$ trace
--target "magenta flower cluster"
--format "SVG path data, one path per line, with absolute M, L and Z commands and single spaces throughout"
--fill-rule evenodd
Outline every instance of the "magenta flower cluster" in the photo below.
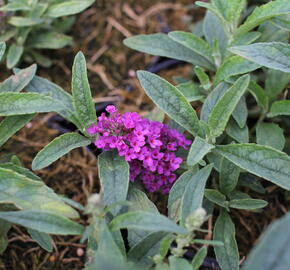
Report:
M 98 119 L 98 123 L 90 126 L 86 131 L 91 135 L 100 134 L 95 143 L 96 147 L 106 150 L 117 149 L 120 156 L 124 156 L 130 167 L 130 179 L 133 183 L 138 175 L 145 186 L 151 192 L 160 191 L 167 193 L 176 179 L 176 175 L 173 172 L 178 169 L 182 162 L 182 158 L 176 156 L 175 152 L 180 146 L 187 150 L 192 141 L 185 139 L 185 136 L 176 130 L 170 128 L 166 125 L 159 122 L 141 118 L 139 114 L 135 112 L 127 112 L 123 114 L 118 113 L 115 107 L 111 105 L 106 107 L 106 110 L 109 114 L 108 118 L 104 112 Z

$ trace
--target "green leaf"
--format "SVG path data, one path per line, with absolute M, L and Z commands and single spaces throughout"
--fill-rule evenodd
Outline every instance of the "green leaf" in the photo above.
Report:
M 108 257 L 107 255 L 110 254 L 109 258 L 118 264 L 122 264 L 124 262 L 124 258 L 122 253 L 114 239 L 113 234 L 109 229 L 104 218 L 98 222 L 98 223 L 94 224 L 95 228 L 95 230 L 98 230 L 99 234 L 98 248 L 97 249 L 92 256 L 93 264 L 100 259 Z M 101 268 L 93 268 L 95 269 L 99 269 L 101 270 Z
M 228 204 L 227 200 L 226 199 L 225 195 L 224 195 L 217 190 L 211 189 L 205 189 L 204 196 L 210 201 L 222 207 L 223 207 L 227 208 Z
M 257 64 L 247 60 L 239 56 L 233 56 L 231 57 L 226 59 L 220 67 L 217 72 L 215 78 L 214 84 L 217 85 L 222 81 L 223 81 L 232 76 L 239 75 L 246 73 L 248 73 L 259 68 L 261 66 Z
M 177 225 L 169 219 L 163 215 L 157 214 L 141 211 L 133 211 L 135 212 L 130 212 L 120 215 L 116 217 L 111 221 L 110 226 L 111 230 L 113 231 L 125 228 L 130 229 L 138 229 L 148 231 L 160 231 L 161 228 L 163 232 L 170 232 L 175 233 L 186 234 L 187 233 L 186 229 L 182 227 Z
M 9 116 L 0 122 L 0 147 L 12 136 L 29 122 L 34 116 L 34 114 L 27 114 L 29 115 L 13 116 Z
M 232 114 L 233 117 L 241 129 L 242 128 L 246 125 L 248 115 L 248 111 L 245 98 L 243 95 L 239 101 L 235 109 Z
M 182 198 L 185 192 L 187 185 L 192 178 L 197 174 L 197 169 L 193 168 L 193 169 L 187 171 L 182 174 L 174 183 L 171 189 L 169 194 L 167 207 L 168 209 L 168 213 L 169 217 L 177 221 L 180 219 L 180 211 L 182 203 Z
M 53 241 L 51 237 L 48 234 L 31 229 L 28 229 L 28 232 L 32 239 L 36 241 L 43 249 L 49 252 L 52 252 L 53 250 L 53 244 L 52 246 Z
M 161 232 L 155 232 L 151 233 L 146 236 L 129 250 L 128 255 L 127 253 L 128 260 L 132 261 L 141 265 L 145 265 L 148 266 L 153 264 L 153 260 L 151 259 L 158 251 L 160 244 L 161 240 L 168 234 L 164 232 L 162 232 L 162 228 L 160 228 Z
M 256 175 L 266 179 L 287 190 L 290 190 L 290 157 L 286 154 L 275 149 L 267 146 L 258 145 L 254 144 L 230 144 L 232 145 L 216 146 L 216 152 L 223 156 L 241 168 L 246 170 Z
M 229 203 L 229 207 L 238 209 L 253 210 L 261 208 L 263 208 L 269 204 L 266 201 L 257 199 L 245 198 L 247 199 L 235 199 L 230 201 Z
M 276 70 L 268 69 L 266 72 L 265 89 L 266 93 L 271 100 L 275 100 L 280 93 L 285 89 L 287 85 L 290 81 L 290 74 L 288 73 L 282 72 L 278 70 Z
M 201 89 L 194 83 L 190 81 L 189 82 L 181 83 L 177 85 L 176 86 L 177 89 L 184 95 L 188 102 L 191 102 L 203 99 L 204 96 L 203 95 L 201 92 Z
M 15 224 L 19 225 L 42 232 L 50 234 L 61 235 L 78 235 L 82 234 L 83 230 L 83 226 L 76 223 L 63 216 L 57 215 L 51 212 L 31 210 L 24 211 L 0 212 L 0 218 Z
M 202 201 L 203 199 L 206 182 L 211 172 L 213 166 L 214 165 L 210 164 L 200 170 L 195 174 L 193 175 L 186 186 L 184 194 L 182 198 L 181 215 L 181 219 L 182 223 L 184 223 L 186 218 L 194 211 L 200 207 L 202 206 Z
M 193 270 L 199 270 L 203 263 L 206 257 L 207 253 L 207 248 L 206 246 L 202 246 L 204 247 L 200 248 L 193 258 L 192 263 L 191 261 L 192 269 Z
M 231 219 L 226 210 L 221 210 L 220 214 L 215 224 L 214 231 L 214 237 L 213 235 L 214 240 L 223 242 L 225 246 L 214 246 L 214 249 L 219 266 L 224 270 L 239 270 L 239 254 L 237 244 L 235 238 L 235 228 L 234 224 Z
M 194 72 L 200 82 L 201 85 L 203 89 L 205 89 L 207 92 L 211 87 L 212 86 L 209 78 L 209 77 L 201 67 L 197 66 L 195 67 L 194 68 Z
M 226 49 L 228 45 L 228 38 L 226 33 L 223 27 L 223 25 L 219 17 L 215 15 L 215 14 L 208 10 L 203 21 L 203 31 L 206 41 L 213 47 L 214 44 L 217 40 L 219 46 L 220 54 L 223 56 L 225 53 Z M 221 64 L 219 63 L 215 63 L 219 66 Z M 220 61 L 218 62 L 221 62 L 221 58 Z
M 38 67 L 34 64 L 29 67 L 21 70 L 15 75 L 10 76 L 10 77 L 0 84 L 0 93 L 3 92 L 19 92 L 25 88 L 33 78 L 35 75 L 37 68 Z
M 85 127 L 91 123 L 96 121 L 96 114 L 94 104 L 92 99 L 91 92 L 89 84 L 87 75 L 86 62 L 84 55 L 80 52 L 75 56 L 72 72 L 72 84 L 73 102 L 79 118 L 83 126 Z
M 0 61 L 1 61 L 6 49 L 6 45 L 5 42 L 0 42 Z
M 201 120 L 205 122 L 208 122 L 208 118 L 214 107 L 218 101 L 224 94 L 226 92 L 230 85 L 227 83 L 223 82 L 219 84 L 218 84 L 207 97 L 202 107 L 201 112 Z
M 0 93 L 0 116 L 19 115 L 36 113 L 49 112 L 55 111 L 56 112 L 60 111 L 64 109 L 63 105 L 57 101 L 47 96 L 42 95 L 33 93 L 18 93 L 7 92 L 3 93 Z
M 66 133 L 56 138 L 51 142 L 47 145 L 37 154 L 32 163 L 32 169 L 35 170 L 39 170 L 48 166 L 57 160 L 64 155 L 70 152 L 70 151 L 79 147 L 83 147 L 88 145 L 91 144 L 91 141 L 85 137 L 79 134 L 75 133 Z
M 262 87 L 255 82 L 251 80 L 248 88 L 249 92 L 253 95 L 257 102 L 257 104 L 265 110 L 268 110 L 268 107 L 269 99 Z M 266 80 L 267 82 L 267 79 Z
M 255 31 L 253 32 L 243 33 L 239 35 L 235 36 L 234 35 L 234 39 L 229 46 L 231 47 L 235 46 L 246 45 L 250 44 L 257 40 L 261 35 L 261 33 L 257 31 Z
M 128 208 L 128 212 L 133 211 L 144 211 L 154 213 L 159 213 L 158 209 L 157 208 L 153 202 L 149 200 L 145 193 L 140 190 L 136 188 L 130 188 L 128 193 L 128 197 L 127 200 L 131 203 L 129 207 Z M 135 230 L 132 229 L 128 231 L 128 240 L 130 247 L 133 247 L 147 235 L 149 234 L 147 231 Z
M 246 21 L 238 28 L 236 34 L 239 34 L 247 32 L 265 21 L 277 16 L 290 13 L 290 4 L 288 0 L 275 0 L 277 1 L 272 1 L 268 3 L 255 8 L 251 15 L 247 17 Z
M 268 114 L 266 115 L 269 117 L 273 117 L 283 115 L 290 115 L 290 100 L 279 100 L 281 101 L 277 101 L 273 102 L 270 110 Z
M 46 13 L 46 15 L 50 17 L 55 18 L 71 15 L 73 15 L 79 13 L 83 11 L 92 5 L 95 1 L 96 0 L 84 0 L 80 1 L 76 0 L 70 0 L 66 1 L 54 4 L 49 7 Z
M 75 109 L 73 105 L 73 100 L 71 95 L 62 89 L 62 88 L 46 79 L 42 78 L 36 75 L 26 88 L 28 92 L 41 94 L 52 98 L 59 102 L 63 105 L 64 109 L 58 111 L 59 114 L 73 123 L 78 127 L 81 128 L 81 125 L 76 115 L 77 114 Z
M 209 62 L 213 63 L 212 52 L 210 47 L 209 44 L 202 39 L 193 34 L 189 32 L 175 31 L 168 33 L 168 36 L 176 42 L 179 43 L 184 46 L 198 54 L 206 58 Z
M 246 125 L 242 128 L 240 128 L 236 122 L 231 117 L 226 128 L 226 132 L 229 136 L 235 140 L 240 143 L 245 143 L 249 142 L 249 133 L 248 126 Z
M 72 45 L 72 41 L 73 41 L 72 37 L 57 32 L 49 31 L 51 32 L 46 32 L 31 36 L 27 41 L 27 46 L 34 48 L 41 49 L 59 49 L 64 47 L 68 45 Z
M 192 270 L 192 268 L 188 261 L 185 259 L 173 256 L 170 256 L 169 259 L 170 270 Z
M 237 80 L 232 87 L 229 88 L 216 104 L 211 112 L 209 116 L 208 123 L 210 128 L 211 136 L 216 137 L 220 136 L 225 129 L 228 121 L 230 117 L 237 105 L 239 101 L 247 89 L 250 79 L 250 75 L 244 75 Z
M 16 36 L 18 32 L 18 29 L 14 28 L 12 29 L 8 29 L 4 32 L 6 33 L 1 34 L 0 37 L 0 42 L 6 42 L 11 39 L 11 38 Z
M 240 169 L 234 164 L 225 158 L 222 158 L 220 170 L 219 179 L 219 188 L 222 193 L 226 195 L 227 195 L 234 190 L 238 182 L 240 173 Z
M 11 170 L 28 178 L 32 180 L 38 181 L 42 181 L 42 179 L 31 171 L 30 170 L 23 167 L 22 167 L 21 163 L 19 164 L 20 161 L 17 156 L 12 156 L 11 160 L 6 162 L 0 163 L 0 167 L 2 168 Z
M 290 230 L 289 232 L 290 220 L 290 214 L 288 213 L 283 217 L 278 220 L 273 222 L 268 228 L 265 233 L 261 236 L 257 244 L 254 248 L 250 253 L 244 265 L 243 270 L 255 270 L 259 269 L 268 270 L 275 270 L 286 269 L 290 266 L 289 248 Z
M 187 159 L 187 163 L 189 166 L 193 166 L 195 165 L 204 158 L 205 155 L 211 151 L 214 147 L 214 145 L 210 144 L 205 140 L 197 136 L 191 146 L 189 151 Z
M 286 72 L 290 73 L 290 45 L 280 42 L 270 42 L 268 43 L 258 43 L 242 46 L 231 47 L 229 50 L 233 53 L 237 54 L 242 57 L 259 65 L 264 66 L 269 68 Z
M 7 53 L 6 62 L 7 68 L 10 69 L 17 65 L 20 60 L 21 57 L 23 53 L 24 47 L 20 45 L 12 44 L 9 48 Z
M 0 8 L 0 11 L 10 12 L 17 11 L 27 11 L 31 10 L 31 8 L 27 3 L 18 1 L 17 3 L 17 1 L 15 2 L 9 3 L 5 5 Z
M 18 208 L 22 210 L 39 210 L 55 212 L 57 214 L 71 218 L 78 218 L 78 213 L 73 209 L 67 205 L 54 193 L 52 189 L 48 188 L 42 181 L 37 180 L 33 180 L 24 175 L 22 175 L 9 169 L 4 168 L 0 167 L 0 203 L 12 203 Z
M 119 156 L 116 151 L 107 151 L 98 156 L 98 165 L 99 177 L 104 195 L 104 201 L 103 199 L 105 205 L 111 205 L 126 200 L 128 191 L 129 183 L 129 164 L 125 161 L 124 157 Z M 122 206 L 118 206 L 111 210 L 113 215 L 117 215 L 121 207 Z
M 19 27 L 29 27 L 37 25 L 43 22 L 43 19 L 37 18 L 32 18 L 17 16 L 13 16 L 9 19 L 8 23 L 14 26 Z
M 49 58 L 40 53 L 35 50 L 30 50 L 29 53 L 33 58 L 38 65 L 42 67 L 47 68 L 51 67 L 53 63 L 52 62 Z
M 11 224 L 8 222 L 2 219 L 0 219 L 0 254 L 2 254 L 6 249 L 8 245 L 8 239 L 7 234 L 11 227 Z
M 265 145 L 270 146 L 277 149 L 278 150 L 283 150 L 285 143 L 285 138 L 283 133 L 283 129 L 278 126 L 280 125 L 273 123 L 267 123 L 261 122 L 256 126 L 256 131 L 257 143 L 261 145 Z
M 210 70 L 214 70 L 214 66 L 206 59 L 193 51 L 178 43 L 165 34 L 161 33 L 155 33 L 157 34 L 143 35 L 139 35 L 128 38 L 123 41 L 126 46 L 132 49 L 154 55 L 166 57 L 181 60 L 192 64 L 201 66 Z
M 137 76 L 140 82 L 146 93 L 155 103 L 158 106 L 173 119 L 182 126 L 194 135 L 200 133 L 200 128 L 198 119 L 195 111 L 190 104 L 177 88 L 165 80 L 158 76 L 149 72 L 145 71 L 138 71 Z

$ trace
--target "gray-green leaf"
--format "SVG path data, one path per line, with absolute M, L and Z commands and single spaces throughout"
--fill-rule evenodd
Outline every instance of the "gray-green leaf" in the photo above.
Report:
M 87 75 L 86 62 L 84 55 L 80 52 L 75 56 L 72 72 L 72 84 L 73 102 L 76 110 L 78 114 L 78 118 L 80 119 L 83 126 L 84 127 L 88 126 L 91 123 L 96 121 L 96 114 L 94 105 L 89 84 Z
M 185 128 L 194 135 L 200 133 L 200 128 L 198 119 L 195 111 L 190 104 L 177 88 L 162 78 L 156 75 L 146 71 L 138 71 L 137 74 L 139 80 L 146 93 L 155 103 L 158 106 L 173 119 L 178 123 Z
M 283 150 L 285 143 L 285 138 L 283 134 L 283 129 L 278 126 L 280 125 L 273 123 L 267 123 L 261 122 L 256 126 L 256 131 L 257 143 L 261 145 L 265 145 L 270 146 L 277 149 L 278 150 Z
M 113 219 L 110 224 L 110 227 L 112 231 L 118 230 L 123 228 L 132 229 L 138 229 L 148 231 L 159 231 L 162 227 L 162 231 L 176 233 L 185 234 L 187 233 L 186 229 L 182 227 L 177 225 L 169 219 L 163 215 L 146 212 L 140 211 L 135 211 L 133 212 L 129 212 L 118 216 Z
M 9 48 L 7 53 L 6 60 L 6 64 L 8 69 L 10 69 L 17 65 L 20 60 L 21 57 L 23 53 L 24 47 L 20 45 L 12 44 Z
M 51 212 L 30 210 L 24 211 L 0 212 L 0 218 L 5 220 L 22 226 L 42 232 L 50 234 L 61 235 L 79 235 L 83 233 L 83 228 L 80 224 L 76 223 L 65 217 L 55 214 Z
M 268 204 L 266 201 L 257 199 L 246 198 L 244 199 L 235 199 L 230 201 L 229 203 L 229 207 L 238 209 L 253 210 L 261 208 L 264 208 Z
M 218 263 L 223 270 L 239 270 L 239 254 L 237 244 L 235 238 L 235 227 L 231 219 L 226 210 L 221 210 L 220 214 L 215 224 L 214 231 L 214 240 L 223 242 L 225 246 L 214 246 L 214 249 Z
M 92 142 L 91 141 L 85 137 L 79 134 L 75 133 L 67 133 L 65 134 L 60 136 L 56 138 L 51 142 L 47 145 L 37 154 L 32 163 L 32 169 L 35 170 L 39 170 L 48 166 L 55 161 L 72 150 L 79 147 L 83 147 L 88 145 Z
M 276 0 L 255 8 L 255 9 L 252 13 L 246 20 L 237 30 L 236 34 L 239 34 L 247 32 L 265 21 L 277 16 L 290 13 L 290 2 L 287 0 Z
M 270 181 L 287 190 L 290 190 L 290 157 L 286 154 L 268 146 L 264 146 L 255 144 L 232 144 L 230 145 L 216 146 L 216 150 L 219 154 L 223 156 L 241 168 L 246 170 L 256 175 L 264 178 Z
M 188 155 L 187 160 L 187 164 L 190 166 L 192 166 L 196 164 L 201 160 L 202 160 L 205 155 L 211 151 L 214 147 L 214 145 L 210 144 L 203 139 L 197 136 L 191 146 Z
M 83 1 L 75 0 L 68 0 L 70 1 L 66 1 L 54 4 L 49 7 L 46 13 L 47 16 L 55 18 L 71 15 L 73 15 L 79 13 L 83 11 L 93 4 L 96 1 L 94 0 L 81 0 Z
M 60 111 L 64 109 L 63 105 L 59 102 L 47 96 L 34 93 L 22 93 L 7 92 L 3 93 L 0 93 L 0 116 L 19 115 L 36 113 L 49 112 L 56 112 Z
M 98 161 L 99 177 L 100 179 L 102 190 L 104 194 L 104 201 L 105 205 L 111 205 L 126 200 L 128 191 L 129 183 L 129 164 L 125 161 L 124 157 L 119 156 L 116 151 L 107 151 L 98 156 Z M 121 208 L 121 205 L 112 209 L 111 211 L 115 216 Z
M 269 117 L 273 117 L 283 115 L 290 115 L 290 100 L 279 100 L 281 101 L 277 101 L 273 102 L 270 110 L 268 114 L 266 115 Z
M 25 88 L 30 82 L 34 77 L 36 72 L 37 66 L 34 64 L 29 67 L 21 70 L 16 74 L 11 76 L 3 82 L 0 85 L 0 92 L 19 92 Z
M 290 213 L 285 215 L 285 216 L 278 220 L 273 222 L 266 231 L 261 237 L 256 246 L 251 252 L 247 259 L 243 268 L 243 270 L 255 270 L 259 269 L 268 270 L 280 270 L 289 268 L 290 262 L 289 249 L 290 233 L 289 229 L 290 225 Z
M 242 57 L 259 65 L 263 66 L 277 70 L 290 73 L 290 45 L 280 42 L 271 42 L 267 43 L 258 43 L 242 46 L 231 47 L 229 50 L 233 53 L 237 54 Z
M 143 52 L 154 55 L 166 57 L 180 60 L 204 67 L 210 70 L 214 70 L 214 66 L 205 58 L 184 46 L 176 42 L 165 34 L 161 33 L 155 33 L 157 34 L 143 35 L 139 35 L 125 39 L 124 44 L 130 48 Z
M 51 237 L 48 234 L 31 229 L 28 229 L 28 232 L 32 239 L 38 243 L 42 248 L 49 252 L 52 252 L 53 250 L 53 244 L 52 246 L 53 241 Z
M 5 52 L 6 46 L 5 42 L 0 42 L 0 61 L 1 61 L 3 56 Z
M 225 93 L 216 104 L 211 112 L 209 116 L 208 123 L 210 128 L 210 132 L 212 137 L 216 137 L 220 136 L 225 129 L 228 121 L 230 117 L 237 105 L 239 101 L 247 89 L 250 81 L 250 75 L 244 75 L 236 81 L 232 87 L 228 89 Z
M 211 164 L 207 166 L 198 171 L 197 173 L 193 175 L 186 186 L 184 194 L 182 198 L 181 215 L 181 221 L 185 223 L 185 220 L 191 213 L 197 209 L 202 206 L 202 201 L 203 199 L 206 182 L 211 172 L 213 165 Z
M 34 116 L 34 114 L 29 114 L 27 115 L 23 115 L 17 116 L 19 115 L 13 116 L 9 116 L 0 122 L 0 147 L 13 135 L 19 130 L 27 124 Z

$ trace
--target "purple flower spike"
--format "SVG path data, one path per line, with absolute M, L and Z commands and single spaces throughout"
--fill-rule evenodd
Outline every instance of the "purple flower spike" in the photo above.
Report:
M 160 191 L 164 193 L 168 193 L 176 179 L 176 175 L 173 172 L 179 168 L 183 160 L 179 157 L 177 157 L 175 153 L 179 147 L 187 149 L 192 142 L 186 139 L 184 135 L 162 123 L 141 118 L 139 114 L 135 112 L 127 112 L 122 115 L 118 112 L 115 106 L 110 105 L 105 108 L 109 114 L 108 118 L 104 113 L 98 118 L 98 123 L 90 126 L 87 130 L 88 134 L 92 135 L 99 134 L 98 138 L 95 142 L 96 147 L 105 150 L 117 149 L 120 156 L 123 156 L 130 166 L 130 181 L 134 182 L 139 176 L 147 190 L 151 192 Z

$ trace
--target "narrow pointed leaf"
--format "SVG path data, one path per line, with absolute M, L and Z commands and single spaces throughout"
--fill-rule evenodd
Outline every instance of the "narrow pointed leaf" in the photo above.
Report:
M 189 32 L 176 31 L 168 33 L 168 36 L 175 41 L 195 52 L 209 60 L 209 61 L 213 63 L 212 52 L 210 48 L 209 44 L 202 39 Z
M 246 170 L 256 175 L 266 179 L 279 186 L 287 190 L 290 190 L 290 157 L 286 154 L 268 146 L 264 146 L 255 144 L 230 144 L 232 145 L 216 146 L 216 152 L 223 156 L 241 168 Z
M 13 116 L 9 116 L 4 119 L 0 122 L 0 146 L 1 146 L 12 136 L 29 122 L 34 116 L 34 114 L 26 114 L 28 115 L 23 115 L 17 116 L 19 115 Z
M 287 0 L 275 0 L 277 1 L 272 1 L 268 3 L 255 8 L 255 9 L 252 13 L 240 27 L 238 28 L 237 33 L 238 34 L 247 32 L 265 21 L 277 16 L 290 13 L 290 2 Z
M 15 224 L 19 225 L 42 232 L 50 234 L 61 235 L 80 235 L 83 231 L 83 227 L 77 223 L 72 221 L 67 218 L 57 215 L 51 212 L 41 211 L 29 210 L 27 211 L 0 212 L 0 218 Z
M 190 214 L 197 209 L 202 206 L 202 202 L 204 195 L 204 191 L 206 183 L 207 180 L 211 172 L 213 165 L 211 164 L 199 170 L 192 178 L 191 178 L 186 187 L 185 192 L 182 199 L 182 204 L 181 211 L 182 223 L 184 223 L 189 214 Z
M 83 1 L 75 0 L 68 0 L 70 1 L 66 1 L 54 4 L 49 7 L 46 13 L 46 15 L 50 17 L 55 18 L 71 15 L 73 15 L 79 13 L 83 11 L 93 4 L 96 1 L 94 0 L 81 0 Z
M 3 56 L 5 52 L 6 46 L 5 42 L 0 42 L 0 61 L 1 61 Z
M 211 112 L 208 122 L 210 128 L 211 136 L 216 137 L 220 136 L 225 129 L 228 121 L 231 115 L 235 109 L 239 101 L 247 89 L 250 79 L 249 75 L 245 75 L 237 80 L 232 87 L 228 89 L 224 95 L 219 100 Z
M 264 208 L 268 204 L 266 201 L 257 199 L 246 198 L 244 199 L 235 199 L 230 201 L 229 203 L 229 207 L 238 209 L 253 210 L 261 208 Z
M 92 97 L 90 88 L 87 75 L 86 62 L 84 55 L 80 51 L 76 56 L 74 60 L 73 68 L 72 73 L 72 84 L 73 102 L 79 118 L 81 122 L 84 127 L 88 126 L 91 123 L 96 121 L 96 114 L 94 104 L 92 100 Z
M 258 64 L 254 63 L 239 56 L 233 56 L 225 60 L 218 70 L 215 77 L 214 84 L 217 85 L 221 82 L 232 76 L 248 73 L 259 68 L 261 66 Z
M 104 205 L 111 205 L 126 200 L 128 191 L 129 183 L 129 164 L 125 161 L 124 157 L 119 156 L 116 151 L 107 151 L 98 156 L 98 161 L 99 177 L 100 179 L 102 190 L 104 194 Z M 110 211 L 115 215 L 117 214 L 121 207 L 122 206 L 118 206 Z
M 63 105 L 59 102 L 47 96 L 42 95 L 33 93 L 18 93 L 6 92 L 4 93 L 0 93 L 0 116 L 19 115 L 36 113 L 49 112 L 56 112 L 60 111 L 64 109 Z
M 289 229 L 290 225 L 290 212 L 283 217 L 278 220 L 273 222 L 266 231 L 260 238 L 253 250 L 250 253 L 243 267 L 243 270 L 255 270 L 259 269 L 268 270 L 273 270 L 286 269 L 289 267 L 290 263 L 289 249 L 290 233 Z
M 32 169 L 35 170 L 39 170 L 48 166 L 55 161 L 72 150 L 79 147 L 83 147 L 88 145 L 92 142 L 91 141 L 85 137 L 79 134 L 75 133 L 67 133 L 65 134 L 60 136 L 55 139 L 46 146 L 37 154 L 32 163 Z
M 35 64 L 34 64 L 29 67 L 21 70 L 15 75 L 10 76 L 10 77 L 0 84 L 0 92 L 19 92 L 25 88 L 33 78 L 35 75 L 37 67 Z
M 268 43 L 257 43 L 243 46 L 231 47 L 229 50 L 233 53 L 237 54 L 242 57 L 259 65 L 264 66 L 269 68 L 286 72 L 290 73 L 290 45 L 280 42 L 270 42 Z
M 21 57 L 23 53 L 24 47 L 20 45 L 12 44 L 9 48 L 7 53 L 6 60 L 6 64 L 8 69 L 10 69 L 17 65 L 20 60 Z
M 28 229 L 28 232 L 32 239 L 38 243 L 43 249 L 49 252 L 52 252 L 53 250 L 53 244 L 52 246 L 53 241 L 51 237 L 48 234 L 31 229 Z
M 201 56 L 193 51 L 178 43 L 173 40 L 165 34 L 161 33 L 146 35 L 139 35 L 125 39 L 124 43 L 127 47 L 143 52 L 153 55 L 161 56 L 180 60 L 204 67 L 210 70 L 214 70 L 214 66 L 205 58 Z
M 133 212 L 129 212 L 118 216 L 113 219 L 110 224 L 110 227 L 112 231 L 124 228 L 131 229 L 137 229 L 149 231 L 159 231 L 161 227 L 163 232 L 168 232 L 184 234 L 186 233 L 186 229 L 182 227 L 177 225 L 172 221 L 163 215 L 140 211 Z
M 187 159 L 187 164 L 190 166 L 192 166 L 196 164 L 201 160 L 202 160 L 205 155 L 211 151 L 214 147 L 214 145 L 210 144 L 203 139 L 199 137 L 196 137 L 190 148 Z
M 214 231 L 214 235 L 213 237 L 215 241 L 219 241 L 223 242 L 224 246 L 214 246 L 214 249 L 219 266 L 224 270 L 239 270 L 239 254 L 237 244 L 235 238 L 235 226 L 226 210 L 222 210 L 215 224 Z
M 177 88 L 165 80 L 158 76 L 149 72 L 145 71 L 138 71 L 137 74 L 139 80 L 146 93 L 155 103 L 158 106 L 173 119 L 191 133 L 195 135 L 200 133 L 200 128 L 198 119 L 195 111 L 190 104 Z

